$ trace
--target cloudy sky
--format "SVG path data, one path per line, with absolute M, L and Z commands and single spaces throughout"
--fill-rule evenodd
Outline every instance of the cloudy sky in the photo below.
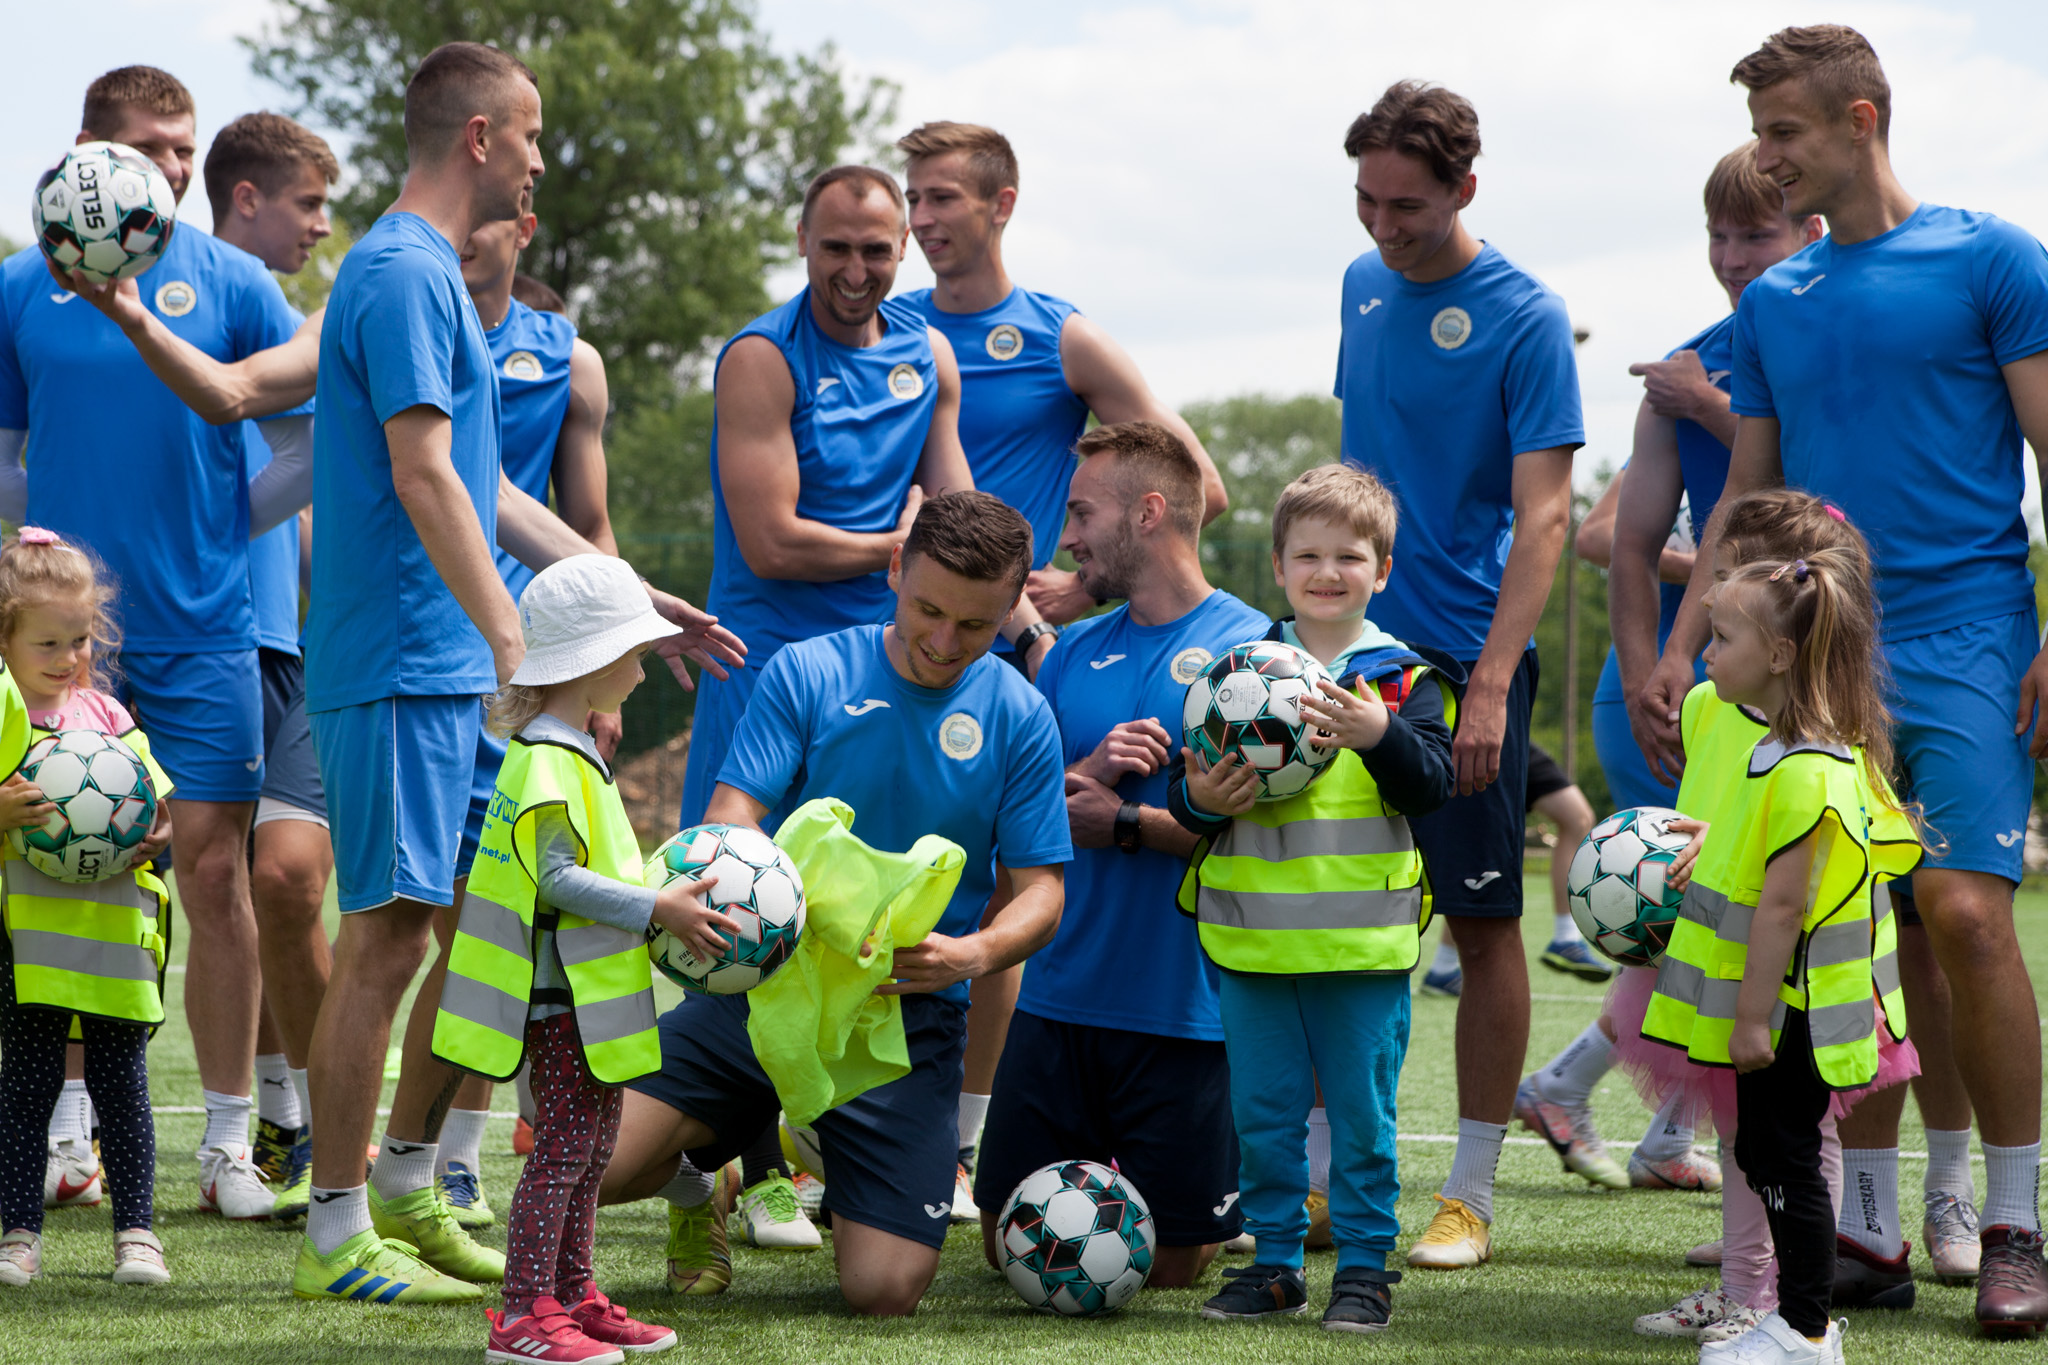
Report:
M 1872 37 L 1894 85 L 1893 157 L 1908 188 L 1929 200 L 1994 211 L 2048 236 L 2048 7 L 2017 0 L 1838 5 L 1561 0 L 1539 5 L 1473 0 L 1455 10 L 1364 0 L 1178 0 L 1174 3 L 1054 0 L 760 0 L 764 26 L 787 48 L 836 43 L 849 67 L 897 81 L 903 125 L 938 117 L 993 123 L 1013 138 L 1023 165 L 1023 192 L 1007 255 L 1020 282 L 1073 299 L 1136 353 L 1158 391 L 1173 402 L 1251 392 L 1329 391 L 1340 274 L 1367 242 L 1352 213 L 1351 168 L 1339 146 L 1346 123 L 1394 78 L 1423 77 L 1449 84 L 1475 101 L 1486 139 L 1471 227 L 1558 290 L 1593 337 L 1580 354 L 1590 433 L 1582 470 L 1623 458 L 1638 390 L 1626 365 L 1662 352 L 1719 315 L 1725 305 L 1705 266 L 1699 190 L 1714 160 L 1747 136 L 1746 107 L 1727 70 L 1763 36 L 1789 22 L 1848 21 Z M 32 179 L 72 138 L 82 86 L 99 71 L 134 60 L 164 65 L 189 82 L 199 100 L 202 145 L 222 122 L 254 107 L 285 107 L 281 93 L 253 78 L 235 38 L 264 24 L 269 0 L 100 0 L 90 51 L 56 5 L 33 8 L 0 94 L 0 183 L 17 185 L 16 208 L 0 211 L 0 232 L 24 238 Z M 902 287 L 929 283 L 913 247 Z M 185 205 L 193 222 L 208 217 L 196 191 Z

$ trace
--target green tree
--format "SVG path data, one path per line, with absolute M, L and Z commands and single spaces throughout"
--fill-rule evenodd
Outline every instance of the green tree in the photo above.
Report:
M 1284 398 L 1252 395 L 1191 405 L 1182 413 L 1217 465 L 1231 498 L 1230 510 L 1203 533 L 1203 560 L 1211 581 L 1272 616 L 1288 613 L 1284 592 L 1274 582 L 1271 564 L 1271 513 L 1279 494 L 1290 481 L 1309 468 L 1335 462 L 1340 454 L 1341 413 L 1336 399 L 1314 395 Z
M 302 314 L 309 315 L 324 306 L 341 262 L 356 237 L 344 220 L 337 216 L 333 219 L 333 232 L 315 247 L 304 267 L 294 274 L 276 276 L 288 301 Z

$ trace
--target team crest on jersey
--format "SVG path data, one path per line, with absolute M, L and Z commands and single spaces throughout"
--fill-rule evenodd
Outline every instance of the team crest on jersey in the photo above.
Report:
M 923 379 L 914 366 L 908 363 L 897 364 L 889 373 L 887 383 L 890 392 L 896 399 L 907 401 L 920 397 L 924 387 Z
M 1005 323 L 992 328 L 985 340 L 985 349 L 990 358 L 999 361 L 1007 361 L 1019 355 L 1023 347 L 1023 338 L 1021 332 L 1016 326 Z
M 193 286 L 185 281 L 175 280 L 161 285 L 155 293 L 154 299 L 157 310 L 166 317 L 181 317 L 190 313 L 197 304 L 197 294 Z
M 983 743 L 983 732 L 977 720 L 970 713 L 956 712 L 945 717 L 940 724 L 938 736 L 941 749 L 949 757 L 964 762 L 973 759 L 981 750 Z
M 1175 655 L 1169 666 L 1170 675 L 1175 682 L 1184 686 L 1192 683 L 1212 661 L 1214 656 L 1208 651 L 1199 647 L 1191 647 Z
M 1469 340 L 1472 332 L 1472 318 L 1463 308 L 1451 306 L 1443 309 L 1434 316 L 1430 325 L 1430 335 L 1435 344 L 1445 350 L 1455 350 Z
M 525 350 L 518 350 L 509 355 L 504 362 L 502 369 L 505 376 L 512 379 L 531 382 L 540 380 L 543 376 L 544 370 L 541 361 L 532 353 Z

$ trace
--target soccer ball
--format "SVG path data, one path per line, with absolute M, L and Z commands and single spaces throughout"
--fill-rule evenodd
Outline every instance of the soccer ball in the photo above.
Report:
M 64 274 L 77 270 L 97 285 L 141 275 L 155 264 L 169 245 L 175 224 L 176 200 L 168 180 L 154 162 L 133 148 L 119 143 L 96 141 L 76 146 L 38 181 L 33 204 L 33 226 L 42 251 Z
M 1577 848 L 1568 871 L 1568 898 L 1571 912 L 1584 937 L 1609 958 L 1625 966 L 1653 966 L 1664 953 L 1683 894 L 1666 883 L 1669 866 L 1691 837 L 1669 831 L 1670 822 L 1684 817 L 1668 808 L 1644 807 L 1619 811 L 1594 827 Z
M 1113 1312 L 1127 1302 L 1148 1279 L 1156 1251 L 1156 1230 L 1145 1201 L 1120 1173 L 1092 1161 L 1076 1160 L 1049 1164 L 1026 1177 L 1006 1201 L 995 1228 L 1002 1271 L 1011 1285 L 1030 1306 L 1066 1316 L 1094 1316 Z
M 1215 659 L 1187 688 L 1183 712 L 1184 743 L 1212 764 L 1233 751 L 1258 774 L 1260 802 L 1284 800 L 1305 790 L 1339 752 L 1308 743 L 1315 729 L 1302 720 L 1300 700 L 1316 694 L 1318 683 L 1331 677 L 1321 664 L 1306 652 L 1280 641 L 1262 641 L 1238 646 Z
M 18 771 L 58 807 L 43 825 L 14 830 L 9 836 L 15 848 L 35 869 L 65 883 L 93 883 L 127 870 L 139 860 L 139 848 L 156 821 L 157 798 L 148 770 L 136 753 L 119 740 L 94 730 L 74 729 L 57 732 L 32 746 Z
M 792 1126 L 785 1114 L 779 1125 L 780 1146 L 786 1161 L 793 1172 L 806 1174 L 817 1180 L 824 1180 L 824 1164 L 821 1144 L 815 1129 L 809 1126 Z
M 699 959 L 666 931 L 650 926 L 649 950 L 655 968 L 687 990 L 720 995 L 746 992 L 773 974 L 795 951 L 804 927 L 805 903 L 801 876 L 787 854 L 763 833 L 739 826 L 711 824 L 686 829 L 665 841 L 645 865 L 643 883 L 656 889 L 676 880 L 718 879 L 705 896 L 710 907 L 740 922 L 738 937 L 727 935 L 727 949 L 714 961 Z

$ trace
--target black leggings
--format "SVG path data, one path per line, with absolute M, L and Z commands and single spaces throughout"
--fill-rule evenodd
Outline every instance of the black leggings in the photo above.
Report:
M 1750 1185 L 1763 1203 L 1776 1251 L 1780 1316 L 1795 1331 L 1811 1338 L 1825 1335 L 1835 1271 L 1836 1214 L 1821 1166 L 1821 1124 L 1827 1115 L 1832 1093 L 1818 1076 L 1805 1012 L 1788 1009 L 1771 1066 L 1736 1076 L 1738 1119 L 1735 1153 Z
M 0 935 L 0 1229 L 41 1231 L 48 1125 L 64 1082 L 65 1052 L 72 1015 L 54 1010 L 16 1005 L 12 951 Z M 155 1139 L 146 1068 L 147 1026 L 80 1014 L 85 1050 L 85 1082 L 99 1119 L 107 1189 L 116 1230 L 152 1228 Z

